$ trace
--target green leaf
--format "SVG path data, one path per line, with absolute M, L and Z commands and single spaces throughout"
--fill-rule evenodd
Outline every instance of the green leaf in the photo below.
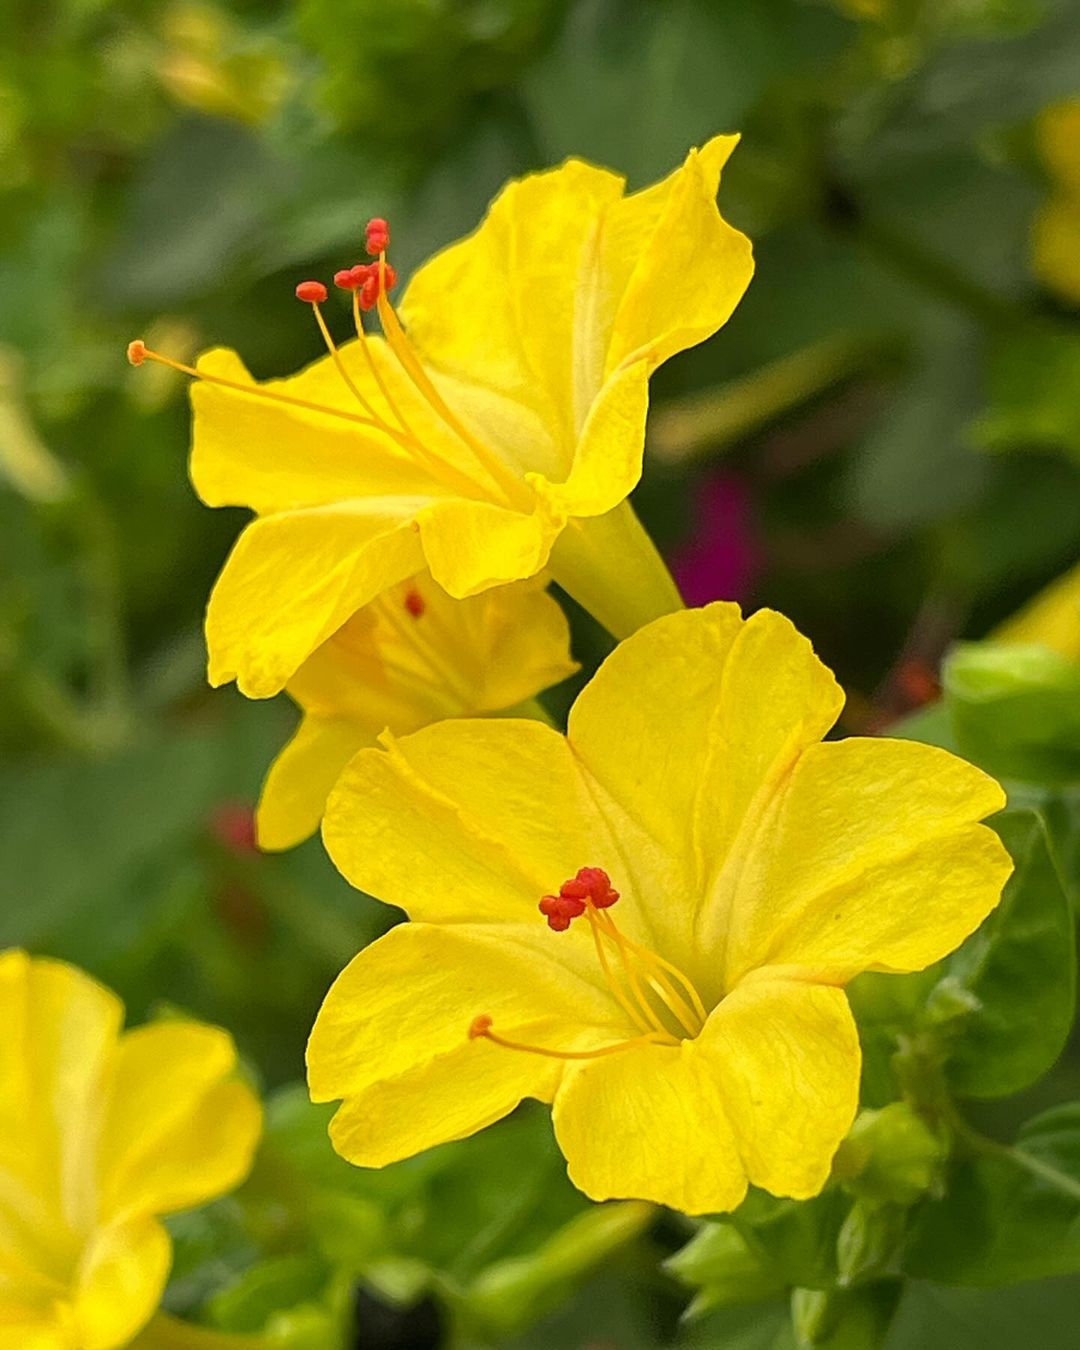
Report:
M 950 654 L 943 669 L 943 683 L 960 752 L 998 777 L 1051 785 L 1080 781 L 1080 666 L 1048 648 L 1036 645 L 1003 645 L 982 643 L 957 645 Z
M 993 351 L 989 375 L 990 406 L 974 426 L 975 437 L 984 448 L 996 450 L 1045 447 L 1080 457 L 1080 337 L 1068 331 L 1024 331 L 1012 333 Z
M 1029 810 L 1005 812 L 993 822 L 1017 865 L 1005 888 L 1001 904 L 946 964 L 944 977 L 927 1002 L 928 1017 L 945 1004 L 958 1012 L 946 1029 L 949 1056 L 946 1069 L 949 1084 L 959 1095 L 986 1098 L 1009 1096 L 1036 1081 L 1054 1064 L 1065 1044 L 1073 1021 L 1076 997 L 1076 951 L 1070 905 L 1056 870 L 1041 817 Z
M 1080 1102 L 1052 1109 L 1026 1123 L 1012 1148 L 977 1139 L 972 1146 L 979 1151 L 955 1169 L 943 1199 L 926 1203 L 916 1218 L 904 1263 L 908 1273 L 948 1284 L 993 1285 L 1080 1271 Z

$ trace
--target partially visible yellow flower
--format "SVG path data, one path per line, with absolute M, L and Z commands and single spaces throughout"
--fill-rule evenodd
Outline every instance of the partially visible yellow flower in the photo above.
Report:
M 157 1310 L 171 1263 L 171 1241 L 158 1216 L 198 1205 L 234 1187 L 247 1173 L 261 1128 L 261 1109 L 251 1090 L 236 1077 L 236 1052 L 231 1038 L 223 1030 L 192 1022 L 168 1020 L 121 1033 L 123 1006 L 114 994 L 71 965 L 10 950 L 0 955 L 0 1240 L 0 1343 L 27 1350 L 108 1350 L 128 1344 Z
M 1019 611 L 989 635 L 994 642 L 1013 645 L 1018 644 L 1043 646 L 1075 662 L 1080 662 L 1080 562 L 1044 589 Z
M 355 267 L 338 274 L 338 284 L 352 291 L 357 339 L 337 350 L 318 305 L 327 293 L 319 282 L 302 283 L 297 294 L 312 303 L 331 353 L 294 377 L 256 385 L 235 353 L 214 349 L 197 363 L 191 473 L 206 504 L 249 506 L 258 516 L 241 535 L 211 595 L 207 618 L 210 683 L 236 680 L 243 693 L 259 698 L 277 693 L 311 653 L 381 591 L 426 567 L 448 594 L 460 599 L 549 568 L 555 580 L 619 637 L 681 604 L 673 581 L 625 500 L 640 479 L 650 374 L 670 356 L 707 338 L 727 320 L 749 283 L 753 266 L 749 241 L 721 218 L 715 202 L 720 172 L 738 138 L 721 135 L 690 155 L 662 183 L 626 196 L 622 177 L 577 160 L 507 185 L 475 233 L 432 258 L 412 279 L 397 314 L 386 294 L 392 280 L 383 228 L 368 249 L 380 257 L 362 286 Z M 376 302 L 385 338 L 364 337 L 361 309 Z M 129 352 L 134 363 L 165 359 L 134 342 Z
M 349 760 L 362 746 L 373 745 L 384 728 L 400 736 L 444 718 L 497 712 L 521 704 L 545 688 L 573 674 L 577 667 L 570 657 L 568 625 L 559 604 L 534 581 L 498 588 L 455 602 L 424 573 L 395 586 L 351 618 L 306 661 L 285 687 L 305 711 L 299 729 L 274 763 L 265 782 L 257 816 L 259 843 L 263 848 L 282 849 L 300 842 L 317 830 L 330 789 Z
M 1036 146 L 1054 185 L 1053 190 L 1036 215 L 1032 229 L 1032 267 L 1039 279 L 1051 290 L 1074 304 L 1080 304 L 1080 98 L 1049 106 L 1038 118 L 1035 128 Z
M 443 722 L 356 755 L 330 798 L 323 834 L 336 864 L 355 885 L 406 910 L 411 919 L 363 951 L 338 978 L 320 1011 L 307 1051 L 312 1098 L 343 1101 L 330 1129 L 336 1149 L 355 1164 L 379 1166 L 487 1126 L 530 1096 L 553 1104 L 555 1130 L 573 1181 L 592 1198 L 649 1198 L 695 1214 L 732 1209 L 751 1183 L 779 1195 L 808 1197 L 820 1189 L 857 1106 L 861 1052 L 843 986 L 859 972 L 920 970 L 955 948 L 996 905 L 1012 864 L 998 837 L 979 821 L 1005 804 L 1001 788 L 981 771 L 940 749 L 906 741 L 856 738 L 821 743 L 844 703 L 833 677 L 786 618 L 765 610 L 744 621 L 736 605 L 718 604 L 661 618 L 621 644 L 578 698 L 565 737 L 539 723 L 513 720 Z

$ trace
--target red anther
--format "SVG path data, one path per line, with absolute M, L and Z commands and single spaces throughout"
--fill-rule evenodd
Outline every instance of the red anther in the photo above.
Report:
M 578 870 L 575 879 L 576 883 L 585 887 L 592 902 L 597 908 L 611 907 L 620 897 L 620 893 L 612 888 L 609 876 L 604 869 L 595 867 L 585 867 Z
M 321 303 L 326 301 L 328 294 L 327 289 L 323 283 L 312 280 L 299 283 L 295 290 L 296 298 L 307 303 Z
M 576 877 L 563 883 L 559 893 L 562 898 L 583 901 L 590 896 L 590 887 Z
M 390 229 L 387 221 L 382 218 L 372 218 L 368 223 L 365 230 L 365 246 L 368 253 L 374 257 L 386 251 L 390 240 Z
M 377 303 L 379 295 L 379 280 L 377 275 L 369 275 L 364 281 L 359 291 L 360 308 L 366 312 L 374 308 Z
M 542 898 L 538 907 L 540 911 L 547 919 L 549 926 L 555 931 L 567 931 L 572 920 L 581 916 L 586 908 L 584 901 L 569 897 L 548 895 Z
M 468 1029 L 468 1036 L 470 1040 L 484 1037 L 491 1028 L 493 1024 L 493 1018 L 485 1013 L 474 1018 Z
M 343 290 L 357 290 L 365 283 L 371 274 L 374 264 L 357 264 L 350 268 L 338 271 L 334 276 L 334 284 Z
M 129 343 L 127 350 L 127 360 L 134 366 L 140 366 L 146 360 L 147 350 L 144 340 L 138 339 Z
M 423 597 L 415 587 L 408 590 L 404 599 L 404 606 L 407 612 L 414 618 L 422 617 L 427 607 Z

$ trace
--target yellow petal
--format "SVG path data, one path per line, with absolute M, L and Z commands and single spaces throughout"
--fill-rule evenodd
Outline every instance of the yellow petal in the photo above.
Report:
M 304 660 L 354 613 L 383 590 L 419 570 L 423 554 L 412 521 L 424 502 L 387 497 L 258 518 L 242 532 L 211 594 L 206 623 L 210 682 L 216 686 L 235 678 L 241 691 L 251 697 L 267 697 L 279 691 Z
M 721 1003 L 698 1038 L 675 1047 L 646 1047 L 568 1068 L 552 1108 L 556 1133 L 574 1183 L 593 1199 L 646 1198 L 690 1214 L 728 1211 L 741 1203 L 749 1181 L 778 1195 L 805 1198 L 819 1192 L 828 1176 L 831 1158 L 853 1119 L 858 1101 L 860 1054 L 856 1030 L 844 996 L 839 990 L 792 982 L 762 982 L 738 989 Z
M 171 1262 L 171 1244 L 165 1228 L 153 1218 L 139 1217 L 98 1230 L 84 1254 L 74 1285 L 72 1317 L 79 1350 L 118 1350 L 148 1322 L 160 1302 Z
M 288 848 L 317 830 L 330 791 L 345 765 L 362 746 L 371 745 L 385 728 L 401 736 L 440 719 L 503 709 L 528 699 L 577 670 L 569 655 L 569 628 L 559 604 L 538 585 L 527 583 L 493 589 L 456 602 L 425 572 L 390 590 L 352 618 L 308 659 L 286 687 L 308 714 L 267 775 L 257 815 L 260 846 L 269 849 Z M 422 603 L 421 613 L 413 614 L 407 606 L 417 595 Z
M 737 137 L 723 136 L 710 141 L 701 151 L 691 151 L 681 169 L 655 188 L 631 196 L 612 209 L 609 217 L 612 245 L 604 267 L 619 275 L 632 263 L 623 287 L 604 366 L 608 375 L 632 354 L 645 351 L 652 370 L 672 355 L 707 338 L 727 321 L 749 284 L 754 269 L 750 241 L 721 218 L 715 200 L 721 167 L 737 142 Z
M 191 1022 L 171 1021 L 151 1024 L 124 1034 L 117 1049 L 111 1097 L 100 1144 L 99 1167 L 103 1216 L 168 1212 L 197 1205 L 232 1188 L 247 1174 L 261 1127 L 261 1110 L 251 1090 L 235 1079 L 236 1052 L 230 1035 L 217 1028 Z
M 833 723 L 843 702 L 837 683 L 787 619 L 762 609 L 744 622 L 736 605 L 722 603 L 662 618 L 619 645 L 579 697 L 569 717 L 568 736 L 575 755 L 604 790 L 628 851 L 640 863 L 651 858 L 654 877 L 650 902 L 660 950 L 695 978 L 705 999 L 719 995 L 720 953 L 728 923 L 732 884 L 764 813 L 802 750 L 819 739 Z
M 807 1198 L 818 1193 L 827 1181 L 832 1157 L 855 1117 L 858 1101 L 861 1056 L 857 1032 L 843 991 L 808 983 L 761 980 L 738 988 L 717 1007 L 695 1047 L 714 1068 L 737 1143 L 737 1149 L 750 1182 L 779 1196 Z
M 1038 279 L 1051 291 L 1073 306 L 1080 305 L 1080 200 L 1072 196 L 1055 196 L 1046 201 L 1035 216 L 1032 227 L 1032 268 Z
M 764 837 L 737 883 L 731 903 L 725 981 L 729 987 L 754 966 L 807 966 L 831 982 L 844 982 L 868 967 L 908 971 L 923 968 L 955 948 L 995 906 L 1012 865 L 995 833 L 975 823 L 1006 804 L 1001 787 L 983 772 L 943 750 L 907 741 L 852 738 L 811 747 L 801 758 L 764 828 Z
M 1042 645 L 1075 662 L 1080 662 L 1080 563 L 1051 583 L 1032 600 L 990 635 L 992 640 L 999 643 Z
M 496 921 L 529 922 L 548 932 L 535 906 L 583 865 L 603 865 L 612 855 L 601 823 L 562 736 L 537 722 L 509 720 L 448 720 L 392 742 L 390 750 L 363 750 L 349 763 L 329 801 L 323 829 L 325 844 L 336 865 L 356 887 L 404 909 L 414 918 L 443 922 Z
M 345 766 L 356 752 L 372 740 L 366 729 L 346 719 L 332 719 L 306 714 L 294 735 L 274 761 L 264 782 L 256 814 L 258 844 L 264 850 L 284 850 L 302 842 L 318 830 L 329 794 Z
M 1074 195 L 1080 194 L 1080 100 L 1070 99 L 1052 105 L 1043 110 L 1035 123 L 1035 136 L 1036 146 L 1044 163 L 1056 179 Z
M 349 419 L 364 415 L 328 356 L 290 378 L 257 385 L 237 355 L 225 349 L 214 349 L 201 356 L 196 367 L 203 374 L 327 406 L 327 413 L 306 410 L 208 382 L 194 382 L 191 391 L 194 418 L 190 473 L 198 495 L 209 506 L 241 505 L 266 514 L 364 497 L 407 496 L 439 491 L 434 479 L 410 455 L 385 435 Z M 353 343 L 342 355 L 368 399 L 382 401 Z
M 424 556 L 433 577 L 454 599 L 469 597 L 491 587 L 531 577 L 544 568 L 562 522 L 547 517 L 541 510 L 526 514 L 483 501 L 460 498 L 432 503 L 418 515 Z
M 746 1183 L 715 1063 L 699 1052 L 695 1042 L 684 1042 L 681 1047 L 650 1046 L 575 1065 L 567 1070 L 552 1107 L 556 1136 L 567 1161 L 572 1182 L 593 1200 L 624 1198 L 652 1200 L 691 1215 L 735 1209 L 746 1193 Z
M 442 927 L 415 923 L 399 926 L 360 953 L 338 978 L 320 1010 L 307 1048 L 308 1078 L 313 1101 L 345 1099 L 330 1129 L 335 1148 L 353 1163 L 377 1167 L 445 1141 L 466 1136 L 507 1114 L 526 1096 L 550 1101 L 562 1071 L 563 1062 L 467 1037 L 475 1017 L 486 1013 L 503 1036 L 560 1049 L 583 1049 L 620 1039 L 628 1033 L 620 1010 L 585 959 L 571 954 L 580 944 L 549 941 L 571 935 L 551 933 L 541 922 L 534 926 L 464 924 Z
M 528 467 L 564 477 L 577 431 L 574 396 L 574 328 L 580 283 L 577 261 L 605 205 L 620 197 L 623 180 L 611 173 L 572 159 L 559 168 L 508 184 L 495 201 L 476 233 L 440 253 L 416 273 L 400 306 L 411 338 L 425 361 L 464 384 L 478 384 L 533 411 L 563 456 L 562 473 L 550 447 Z
M 76 1227 L 89 1221 L 95 1201 L 92 1158 L 105 1076 L 123 1017 L 123 1006 L 113 994 L 83 972 L 57 960 L 31 959 L 16 950 L 0 956 L 0 1014 L 9 1033 L 0 1039 L 0 1234 L 7 1227 L 4 1212 L 11 1204 L 10 1222 L 29 1247 L 24 1249 L 28 1260 L 46 1259 L 53 1248 L 56 1230 L 65 1223 Z

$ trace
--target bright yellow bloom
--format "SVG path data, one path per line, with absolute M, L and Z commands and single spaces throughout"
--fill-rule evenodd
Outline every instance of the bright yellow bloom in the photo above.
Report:
M 387 297 L 385 258 L 378 265 L 378 311 L 385 338 L 361 337 L 336 350 L 318 305 L 325 288 L 306 282 L 297 292 L 311 301 L 332 353 L 289 379 L 256 385 L 235 353 L 218 349 L 204 355 L 195 374 L 192 479 L 208 506 L 245 505 L 257 514 L 236 544 L 211 596 L 207 618 L 211 684 L 236 680 L 243 693 L 259 698 L 279 691 L 308 656 L 376 595 L 426 567 L 448 594 L 460 599 L 545 569 L 618 637 L 681 603 L 668 573 L 626 501 L 641 474 L 649 376 L 667 358 L 713 334 L 730 316 L 753 274 L 750 241 L 723 221 L 715 203 L 721 169 L 738 138 L 725 135 L 690 153 L 681 168 L 649 189 L 625 196 L 622 177 L 576 160 L 505 187 L 474 234 L 437 255 L 414 275 L 397 314 Z M 163 359 L 134 342 L 132 360 Z M 360 294 L 353 290 L 357 334 L 363 334 Z
M 0 1252 L 0 1343 L 28 1350 L 110 1350 L 127 1344 L 151 1318 L 159 1303 L 171 1262 L 170 1238 L 157 1216 L 200 1204 L 234 1187 L 248 1171 L 261 1126 L 261 1109 L 251 1090 L 236 1078 L 236 1051 L 225 1031 L 192 1022 L 164 1021 L 121 1033 L 124 1008 L 116 996 L 73 966 L 11 950 L 0 955 Z
M 543 689 L 573 674 L 578 665 L 569 658 L 569 627 L 559 604 L 534 581 L 494 588 L 478 596 L 455 602 L 424 573 L 397 585 L 355 615 L 303 664 L 285 687 L 305 711 L 299 729 L 268 772 L 257 816 L 260 846 L 271 849 L 289 848 L 317 830 L 330 789 L 349 760 L 362 746 L 373 745 L 384 728 L 401 736 L 440 719 L 496 712 L 517 706 Z
M 1044 646 L 1073 662 L 1080 662 L 1080 564 L 1077 564 L 1049 585 L 1020 610 L 991 634 L 991 640 L 1000 643 Z
M 1080 101 L 1075 99 L 1052 105 L 1043 111 L 1035 125 L 1036 147 L 1055 187 L 1035 217 L 1032 230 L 1032 264 L 1034 272 L 1049 289 L 1073 304 L 1080 304 Z
M 743 621 L 736 605 L 718 604 L 661 618 L 620 645 L 578 699 L 565 737 L 537 722 L 447 721 L 356 756 L 330 799 L 323 835 L 337 864 L 352 883 L 406 910 L 411 919 L 363 951 L 337 979 L 319 1014 L 308 1049 L 309 1086 L 315 1101 L 344 1099 L 330 1130 L 337 1150 L 356 1164 L 378 1166 L 487 1126 L 528 1096 L 552 1103 L 555 1129 L 573 1181 L 592 1198 L 650 1198 L 693 1214 L 732 1209 L 751 1182 L 781 1196 L 817 1193 L 857 1106 L 860 1052 L 843 985 L 861 971 L 917 971 L 954 949 L 996 904 L 1012 863 L 994 832 L 977 822 L 1005 803 L 995 781 L 946 751 L 912 742 L 857 738 L 821 743 L 844 701 L 833 677 L 786 618 L 764 610 Z

